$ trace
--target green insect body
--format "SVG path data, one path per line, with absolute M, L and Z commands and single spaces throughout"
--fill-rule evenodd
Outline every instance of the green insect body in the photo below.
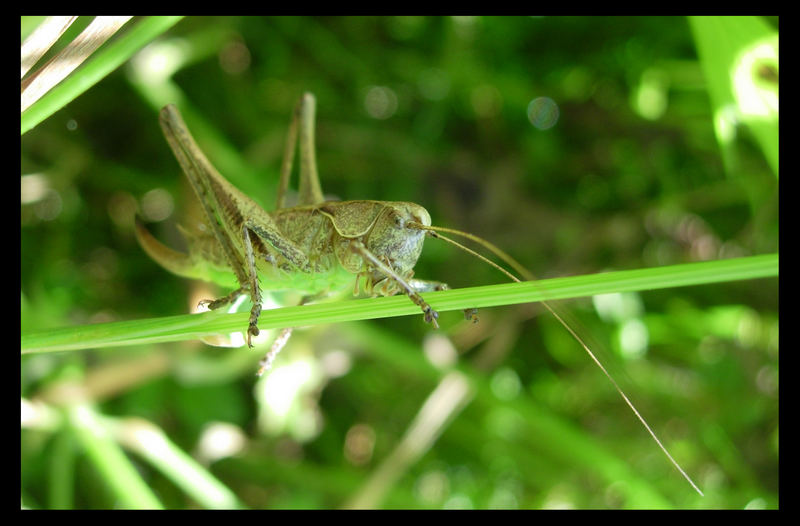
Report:
M 313 151 L 313 96 L 306 94 L 301 99 L 290 127 L 288 144 L 283 165 L 276 211 L 267 212 L 252 199 L 229 183 L 211 164 L 196 144 L 176 108 L 170 104 L 161 110 L 161 126 L 203 209 L 203 221 L 194 229 L 181 228 L 188 246 L 188 254 L 167 247 L 154 238 L 137 217 L 136 234 L 141 246 L 156 262 L 175 274 L 238 288 L 225 298 L 204 302 L 212 309 L 227 305 L 242 294 L 248 294 L 253 302 L 246 342 L 259 333 L 257 323 L 261 308 L 261 288 L 272 291 L 293 290 L 308 298 L 317 297 L 351 286 L 372 295 L 406 294 L 423 310 L 426 320 L 436 326 L 438 314 L 418 295 L 420 291 L 446 289 L 445 284 L 412 279 L 414 266 L 421 253 L 426 232 L 422 228 L 431 225 L 430 214 L 415 203 L 362 200 L 356 201 L 323 201 Z M 297 136 L 298 120 L 300 124 L 300 205 L 292 207 L 283 207 Z
M 350 240 L 359 240 L 376 256 L 385 258 L 396 272 L 409 281 L 413 275 L 413 267 L 421 253 L 425 236 L 423 230 L 409 230 L 397 225 L 405 218 L 430 226 L 430 217 L 425 209 L 415 203 L 368 201 L 350 201 L 346 202 L 327 202 L 317 205 L 289 208 L 268 213 L 276 225 L 292 243 L 307 254 L 313 272 L 303 272 L 269 245 L 256 238 L 252 242 L 256 266 L 261 287 L 270 291 L 293 290 L 311 296 L 352 286 L 356 277 L 366 273 L 364 260 L 349 248 Z M 188 246 L 188 254 L 177 252 L 163 245 L 139 222 L 137 226 L 137 238 L 149 256 L 170 272 L 183 277 L 212 282 L 224 287 L 238 287 L 235 277 L 224 253 L 213 235 L 189 231 L 179 226 Z M 378 271 L 373 269 L 366 275 L 365 290 L 369 295 L 371 289 L 380 291 L 380 295 L 391 295 L 401 291 L 392 280 L 388 280 Z M 350 222 L 341 216 L 347 217 L 357 211 L 369 213 L 358 222 Z

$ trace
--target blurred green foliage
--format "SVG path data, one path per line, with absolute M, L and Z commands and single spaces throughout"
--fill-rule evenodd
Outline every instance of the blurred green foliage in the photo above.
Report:
M 157 126 L 158 105 L 176 101 L 210 159 L 231 182 L 271 209 L 290 111 L 303 90 L 317 95 L 317 163 L 325 193 L 344 199 L 408 200 L 425 205 L 436 224 L 473 232 L 508 251 L 541 278 L 777 252 L 777 152 L 760 147 L 763 127 L 753 133 L 743 118 L 722 157 L 714 122 L 716 108 L 704 73 L 724 65 L 700 64 L 695 43 L 704 26 L 682 18 L 416 17 L 322 18 L 188 17 L 119 69 L 22 137 L 21 306 L 22 331 L 185 313 L 192 302 L 221 292 L 171 276 L 144 255 L 133 237 L 133 210 L 148 217 L 157 236 L 175 247 L 181 242 L 176 228 L 194 199 Z M 778 316 L 775 278 L 569 302 L 577 324 L 597 342 L 604 360 L 679 462 L 707 493 L 700 498 L 670 465 L 608 383 L 566 331 L 536 305 L 482 310 L 474 327 L 447 313 L 440 323 L 459 351 L 458 365 L 435 366 L 428 356 L 449 356 L 418 316 L 297 331 L 269 376 L 257 382 L 253 374 L 261 352 L 188 343 L 22 357 L 22 400 L 44 401 L 49 409 L 22 428 L 22 505 L 39 508 L 105 508 L 137 505 L 121 500 L 95 452 L 113 447 L 85 440 L 74 395 L 113 430 L 128 459 L 164 508 L 212 506 L 187 487 L 206 470 L 235 495 L 234 504 L 255 508 L 338 507 L 357 502 L 379 507 L 443 508 L 635 507 L 768 508 L 778 507 Z M 398 445 L 436 385 L 448 378 L 466 378 L 470 393 L 418 457 L 398 457 Z M 470 256 L 428 241 L 415 275 L 460 287 L 501 282 L 504 277 Z M 160 428 L 174 449 L 192 455 L 183 474 L 167 472 L 123 439 L 134 417 Z M 777 18 L 755 23 L 777 35 Z M 223 453 L 212 453 L 219 442 L 233 444 Z

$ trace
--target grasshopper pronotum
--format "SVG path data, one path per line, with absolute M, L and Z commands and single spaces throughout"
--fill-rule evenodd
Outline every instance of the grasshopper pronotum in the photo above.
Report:
M 425 321 L 438 328 L 438 314 L 420 295 L 426 291 L 447 289 L 447 285 L 441 282 L 413 279 L 413 268 L 421 253 L 425 236 L 442 239 L 463 249 L 502 271 L 514 281 L 520 280 L 497 264 L 439 233 L 452 233 L 475 241 L 494 253 L 527 280 L 533 280 L 533 276 L 504 252 L 487 241 L 458 230 L 432 226 L 430 215 L 422 206 L 410 202 L 360 201 L 325 201 L 317 173 L 314 144 L 315 97 L 307 92 L 300 98 L 291 121 L 283 160 L 275 210 L 269 213 L 228 182 L 211 164 L 196 144 L 175 106 L 165 106 L 160 113 L 160 123 L 167 140 L 189 181 L 202 207 L 204 228 L 198 232 L 184 231 L 189 250 L 188 255 L 175 251 L 158 242 L 137 218 L 136 235 L 142 247 L 156 262 L 177 275 L 219 282 L 221 276 L 234 274 L 238 288 L 225 297 L 200 302 L 212 310 L 227 305 L 242 295 L 249 295 L 253 304 L 246 333 L 247 344 L 252 347 L 251 337 L 259 335 L 258 320 L 262 308 L 261 285 L 270 290 L 296 290 L 305 294 L 305 302 L 352 283 L 355 275 L 355 294 L 361 285 L 367 294 L 388 296 L 403 292 L 422 309 Z M 579 343 L 612 384 L 663 452 L 698 493 L 703 494 L 664 447 L 645 420 L 585 342 L 549 303 L 541 302 Z M 299 204 L 286 208 L 286 196 L 299 133 L 300 156 Z M 292 331 L 288 328 L 283 330 L 262 362 L 258 375 L 266 371 Z M 475 309 L 467 309 L 464 315 L 476 321 Z

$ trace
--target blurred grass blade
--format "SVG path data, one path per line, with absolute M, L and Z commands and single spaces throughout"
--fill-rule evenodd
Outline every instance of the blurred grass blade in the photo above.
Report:
M 571 466 L 576 466 L 595 473 L 606 480 L 608 484 L 624 482 L 620 489 L 626 496 L 628 505 L 633 508 L 667 508 L 672 506 L 659 489 L 643 478 L 625 461 L 559 415 L 553 413 L 552 409 L 530 397 L 521 397 L 504 401 L 505 407 L 517 413 L 524 422 L 525 429 L 520 431 L 520 436 L 525 436 L 524 445 L 525 452 L 532 451 Z M 374 324 L 360 323 L 342 327 L 350 339 L 367 349 L 370 355 L 389 365 L 400 374 L 409 375 L 430 382 L 441 382 L 441 371 L 426 360 L 420 361 L 413 358 L 419 354 L 419 348 L 408 342 L 385 336 L 382 328 Z M 387 462 L 395 469 L 399 468 L 397 461 L 402 459 L 401 453 L 392 451 L 343 507 L 359 508 L 378 505 L 376 498 L 380 496 L 380 487 L 368 487 L 375 478 L 379 484 L 385 483 L 384 477 L 392 473 L 377 474 L 388 469 Z M 471 361 L 472 366 L 462 365 L 457 368 L 468 379 L 470 391 L 480 403 L 497 398 L 491 385 L 493 377 L 476 367 L 478 356 Z M 373 345 L 379 340 L 382 345 Z M 395 448 L 400 448 L 401 440 Z
M 76 16 L 54 16 L 46 18 L 23 43 L 21 47 L 21 79 L 52 46 L 78 17 Z
M 157 468 L 198 503 L 208 509 L 238 509 L 243 507 L 233 492 L 172 441 L 167 436 L 159 427 L 143 419 L 138 418 L 116 419 L 107 418 L 106 421 L 114 436 L 123 446 L 136 452 Z
M 591 296 L 605 293 L 641 291 L 778 276 L 778 253 L 739 258 L 544 280 L 457 289 L 426 294 L 425 299 L 439 312 Z M 198 339 L 204 336 L 237 332 L 245 325 L 249 312 L 226 314 L 210 312 L 206 313 L 60 328 L 21 335 L 21 352 L 25 354 Z M 349 301 L 323 303 L 274 309 L 262 313 L 259 323 L 261 330 L 419 314 L 419 308 L 402 295 Z
M 178 22 L 182 17 L 173 16 L 169 17 L 151 17 L 145 18 L 107 46 L 98 52 L 77 71 L 51 90 L 23 112 L 21 116 L 21 134 L 25 133 L 72 101 L 122 64 L 140 49 Z
M 129 509 L 163 509 L 162 505 L 108 431 L 102 422 L 102 417 L 87 404 L 77 404 L 68 410 L 70 424 L 82 448 L 86 453 L 102 479 L 114 494 L 119 507 Z
M 441 379 L 439 383 L 423 404 L 401 440 L 364 483 L 359 490 L 344 507 L 352 509 L 365 509 L 378 507 L 398 479 L 428 451 L 448 425 L 470 401 L 475 394 L 468 378 L 460 371 L 451 371 Z
M 48 509 L 74 509 L 75 487 L 76 483 L 75 470 L 79 454 L 74 433 L 62 428 L 52 439 L 53 454 L 48 467 L 49 486 L 48 491 Z
M 21 111 L 24 111 L 84 62 L 89 56 L 111 37 L 132 17 L 128 16 L 113 16 L 107 17 L 97 16 L 86 29 L 42 67 L 22 82 L 21 97 Z
M 728 168 L 733 167 L 733 157 L 730 150 L 737 126 L 740 122 L 747 125 L 758 143 L 767 161 L 777 177 L 779 169 L 778 149 L 779 145 L 778 120 L 778 34 L 759 16 L 699 16 L 689 18 L 702 67 L 704 71 L 713 108 L 715 132 Z

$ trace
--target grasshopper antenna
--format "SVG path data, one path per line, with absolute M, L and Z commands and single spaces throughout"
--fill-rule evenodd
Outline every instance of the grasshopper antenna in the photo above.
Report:
M 517 283 L 522 281 L 502 267 L 471 249 L 438 233 L 444 232 L 464 237 L 479 244 L 494 254 L 516 271 L 528 281 L 535 281 L 535 277 L 526 269 L 510 256 L 490 242 L 472 234 L 454 229 L 443 227 L 427 226 L 417 222 L 410 222 L 405 225 L 410 228 L 423 230 L 431 237 L 443 240 L 456 246 L 498 269 Z M 604 374 L 661 450 L 673 465 L 700 496 L 705 496 L 699 488 L 671 455 L 652 429 L 611 375 L 580 336 L 548 302 L 543 300 L 542 304 L 575 339 Z

